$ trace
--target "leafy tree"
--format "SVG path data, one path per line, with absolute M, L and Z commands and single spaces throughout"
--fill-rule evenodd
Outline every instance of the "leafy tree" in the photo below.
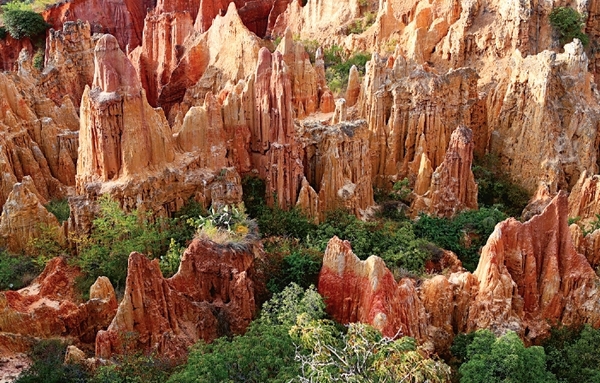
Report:
M 551 336 L 542 344 L 547 354 L 547 365 L 549 370 L 556 375 L 558 382 L 565 383 L 591 383 L 600 382 L 600 329 L 593 329 L 589 324 L 582 327 L 577 328 L 561 327 L 551 329 Z
M 323 383 L 336 382 L 397 382 L 408 381 L 417 383 L 421 382 L 440 383 L 450 381 L 450 368 L 442 362 L 424 356 L 417 348 L 414 338 L 405 337 L 395 340 L 382 336 L 380 332 L 368 325 L 359 323 L 350 324 L 346 333 L 339 330 L 335 323 L 327 320 L 313 320 L 300 316 L 298 325 L 293 328 L 295 338 L 308 353 L 297 351 L 296 358 L 302 365 L 301 375 L 296 380 L 302 383 L 315 382 Z
M 192 348 L 187 363 L 180 372 L 173 375 L 169 381 L 173 383 L 202 382 L 210 383 L 225 382 L 246 382 L 250 383 L 277 382 L 288 382 L 299 373 L 299 364 L 294 361 L 296 348 L 289 334 L 290 329 L 300 314 L 312 319 L 318 319 L 324 316 L 324 305 L 321 298 L 313 287 L 305 291 L 297 285 L 291 284 L 288 288 L 273 297 L 269 302 L 265 303 L 260 317 L 250 325 L 246 334 L 229 339 L 221 337 L 209 345 L 201 341 Z
M 340 238 L 351 242 L 353 251 L 359 258 L 364 260 L 371 255 L 376 255 L 382 258 L 393 272 L 398 272 L 405 270 L 418 273 L 422 272 L 426 261 L 431 257 L 427 241 L 418 237 L 411 223 L 386 220 L 375 222 L 365 222 L 343 211 L 334 211 L 329 214 L 325 222 L 318 227 L 312 240 L 316 248 L 324 251 L 329 240 L 335 235 Z
M 2 6 L 2 19 L 6 30 L 13 38 L 18 39 L 26 37 L 33 37 L 45 32 L 48 26 L 41 14 L 34 12 L 30 4 L 16 0 Z
M 275 237 L 269 237 L 263 243 L 267 257 L 265 257 L 261 265 L 263 275 L 268 278 L 267 285 L 270 292 L 277 292 L 281 291 L 292 282 L 297 284 L 304 288 L 308 288 L 312 284 L 316 284 L 322 264 L 323 253 L 315 248 L 301 244 L 299 240 L 291 238 Z
M 560 43 L 563 45 L 571 42 L 575 38 L 579 39 L 585 47 L 589 44 L 589 37 L 581 30 L 585 28 L 585 17 L 574 9 L 569 7 L 556 7 L 551 12 L 549 16 L 550 23 L 559 34 L 560 36 Z
M 127 214 L 120 208 L 118 203 L 106 195 L 99 200 L 100 211 L 93 223 L 91 234 L 76 238 L 79 256 L 74 262 L 80 267 L 87 277 L 80 283 L 80 291 L 87 291 L 90 285 L 100 276 L 105 276 L 109 278 L 117 290 L 124 289 L 127 272 L 128 259 L 131 252 L 135 251 L 143 253 L 151 258 L 157 257 L 164 253 L 168 244 L 165 232 L 161 231 L 159 223 L 153 223 L 136 211 Z
M 546 369 L 546 356 L 543 348 L 538 346 L 525 347 L 516 333 L 510 332 L 497 339 L 490 330 L 477 330 L 474 335 L 472 341 L 467 348 L 466 362 L 460 367 L 461 383 L 510 383 L 514 382 L 545 383 L 557 382 L 555 376 Z
M 496 224 L 506 218 L 505 214 L 495 208 L 482 208 L 478 210 L 463 211 L 452 219 L 445 218 L 433 217 L 426 215 L 421 215 L 418 221 L 416 222 L 414 231 L 419 237 L 424 237 L 433 242 L 439 247 L 450 250 L 456 253 L 466 269 L 472 271 L 476 268 L 479 258 L 479 252 L 481 248 L 485 243 L 494 229 Z

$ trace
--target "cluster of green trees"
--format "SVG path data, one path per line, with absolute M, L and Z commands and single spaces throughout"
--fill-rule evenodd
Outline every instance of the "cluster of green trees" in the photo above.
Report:
M 2 12 L 1 16 L 4 26 L 0 33 L 0 38 L 5 38 L 7 33 L 16 39 L 31 38 L 35 37 L 45 32 L 48 26 L 41 14 L 34 12 L 31 2 L 15 0 L 6 4 L 1 7 Z
M 457 335 L 451 348 L 458 378 L 461 383 L 506 383 L 510 382 L 569 383 L 591 383 L 600 381 L 600 350 L 598 346 L 600 339 L 600 329 L 594 329 L 588 325 L 577 327 L 555 327 L 551 329 L 551 335 L 538 346 L 526 347 L 516 333 L 509 332 L 497 338 L 488 330 L 479 330 L 472 333 Z

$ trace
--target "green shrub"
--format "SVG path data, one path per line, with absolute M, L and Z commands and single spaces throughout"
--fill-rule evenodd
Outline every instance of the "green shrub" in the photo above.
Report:
M 31 238 L 27 244 L 26 253 L 36 265 L 42 268 L 46 265 L 47 262 L 56 257 L 68 255 L 69 251 L 62 235 L 59 227 L 45 224 L 39 224 L 40 233 L 37 237 Z
M 426 238 L 442 248 L 453 251 L 459 258 L 467 270 L 474 271 L 479 260 L 479 252 L 482 246 L 486 243 L 496 224 L 506 218 L 505 214 L 495 208 L 482 208 L 478 210 L 471 210 L 462 212 L 452 219 L 434 217 L 426 215 L 421 215 L 415 225 L 415 233 L 420 237 Z
M 85 297 L 85 292 L 89 290 L 89 286 L 100 276 L 105 276 L 109 278 L 116 290 L 120 291 L 124 288 L 127 271 L 128 258 L 131 252 L 136 251 L 144 254 L 150 258 L 155 258 L 166 252 L 169 243 L 166 237 L 166 231 L 160 231 L 160 223 L 152 223 L 136 211 L 127 214 L 120 208 L 118 203 L 112 200 L 109 195 L 101 196 L 99 201 L 100 209 L 98 216 L 94 219 L 91 233 L 75 239 L 79 256 L 75 261 L 86 276 L 80 282 L 79 286 Z
M 42 49 L 38 49 L 34 55 L 32 61 L 32 63 L 33 67 L 39 70 L 42 70 L 44 66 L 44 52 Z
M 548 370 L 555 374 L 559 382 L 563 383 L 591 383 L 600 382 L 600 329 L 594 329 L 588 325 L 572 328 L 563 326 L 557 327 L 551 329 L 551 336 L 542 343 L 546 353 Z
M 418 350 L 416 340 L 410 337 L 402 337 L 395 339 L 385 337 L 377 330 L 367 324 L 357 323 L 349 323 L 347 331 L 340 331 L 336 324 L 327 320 L 309 320 L 300 316 L 297 326 L 292 329 L 294 337 L 301 346 L 296 353 L 296 359 L 303 363 L 299 382 L 321 382 L 325 383 L 344 382 L 403 382 L 426 383 L 444 383 L 450 380 L 450 369 L 445 363 L 427 357 Z
M 259 229 L 263 237 L 276 236 L 281 236 L 305 239 L 316 227 L 309 218 L 307 218 L 299 208 L 295 207 L 287 211 L 279 208 L 275 202 L 275 207 L 262 206 L 257 217 L 257 221 Z
M 34 37 L 46 31 L 48 25 L 44 20 L 41 14 L 34 12 L 30 4 L 16 0 L 2 6 L 2 20 L 7 31 L 13 38 L 18 39 L 29 37 Z
M 34 346 L 30 354 L 32 361 L 31 365 L 14 383 L 37 383 L 41 382 L 48 383 L 61 383 L 65 382 L 76 383 L 84 383 L 88 381 L 89 376 L 86 370 L 80 365 L 68 364 L 63 364 L 67 345 L 61 341 L 52 339 L 50 340 L 42 340 Z
M 247 175 L 242 178 L 243 202 L 249 216 L 253 218 L 257 218 L 266 204 L 265 194 L 266 186 L 264 181 L 256 176 L 251 176 Z
M 70 215 L 70 207 L 67 199 L 55 199 L 50 201 L 47 205 L 45 205 L 46 209 L 51 213 L 58 219 L 61 224 L 69 219 Z M 43 55 L 42 58 L 43 61 Z
M 351 23 L 349 25 L 346 31 L 346 35 L 355 34 L 361 34 L 366 30 L 372 25 L 373 25 L 376 19 L 376 14 L 370 11 L 365 13 L 363 17 L 355 20 Z
M 0 290 L 17 290 L 29 284 L 42 270 L 37 265 L 33 263 L 32 258 L 21 255 L 10 255 L 5 251 L 0 251 Z
M 169 360 L 165 358 L 159 358 L 138 353 L 133 355 L 119 355 L 116 359 L 114 364 L 99 367 L 95 372 L 94 376 L 89 380 L 89 383 L 165 383 L 175 369 L 174 361 Z
M 5 40 L 8 33 L 5 27 L 4 26 L 0 26 L 0 40 Z
M 326 78 L 329 88 L 334 92 L 338 93 L 344 90 L 347 86 L 351 67 L 355 65 L 361 75 L 364 75 L 367 62 L 371 59 L 370 53 L 360 52 L 355 53 L 347 59 L 340 47 L 334 45 L 330 48 L 325 50 L 324 54 L 326 70 Z
M 235 383 L 290 382 L 300 373 L 299 365 L 295 359 L 296 346 L 289 334 L 291 327 L 301 315 L 311 319 L 321 319 L 324 315 L 324 303 L 314 288 L 305 290 L 296 285 L 292 284 L 265 304 L 259 318 L 251 323 L 246 333 L 241 336 L 236 336 L 231 339 L 223 338 L 216 339 L 213 343 L 207 344 L 201 341 L 192 348 L 186 365 L 168 381 L 173 383 L 202 382 L 210 383 L 225 382 Z
M 226 205 L 218 208 L 212 207 L 207 215 L 189 219 L 187 222 L 197 228 L 196 237 L 205 238 L 217 243 L 226 244 L 233 244 L 241 246 L 245 246 L 255 241 L 259 238 L 256 222 L 248 218 L 243 203 L 237 206 L 233 205 Z
M 549 16 L 550 23 L 559 34 L 560 38 L 560 43 L 563 45 L 571 42 L 575 38 L 579 39 L 585 47 L 589 44 L 589 37 L 581 30 L 585 28 L 585 17 L 574 9 L 569 7 L 556 7 L 551 12 Z
M 267 285 L 268 290 L 273 293 L 281 291 L 292 282 L 304 288 L 308 288 L 310 285 L 317 284 L 318 277 L 322 264 L 323 253 L 317 249 L 302 245 L 299 240 L 279 237 L 271 237 L 264 241 L 265 252 L 267 255 L 265 262 L 263 274 L 268 278 Z
M 471 342 L 467 347 L 466 362 L 460 367 L 461 383 L 502 383 L 515 382 L 548 383 L 556 382 L 555 376 L 546 369 L 546 356 L 543 348 L 538 346 L 525 347 L 516 333 L 510 332 L 497 339 L 489 330 L 477 330 Z
M 197 229 L 198 228 L 188 222 L 190 218 L 196 218 L 200 216 L 205 216 L 207 212 L 200 203 L 199 203 L 192 198 L 177 212 L 176 211 L 174 218 L 159 221 L 160 228 L 164 231 L 164 238 L 169 238 L 175 241 L 178 246 L 183 247 L 187 247 L 193 238 Z
M 478 188 L 478 203 L 482 206 L 491 207 L 495 207 L 512 217 L 519 217 L 529 201 L 530 195 L 527 190 L 513 182 L 508 174 L 501 169 L 499 158 L 492 154 L 488 154 L 473 165 L 473 171 Z
M 168 278 L 172 276 L 178 271 L 181 259 L 185 250 L 185 247 L 178 245 L 175 239 L 171 238 L 170 241 L 169 248 L 165 255 L 161 256 L 159 263 L 162 273 L 165 278 Z
M 317 249 L 324 251 L 330 238 L 337 236 L 341 239 L 350 240 L 353 251 L 359 258 L 364 260 L 371 255 L 376 255 L 382 258 L 390 269 L 396 274 L 405 271 L 409 271 L 419 273 L 423 272 L 425 263 L 433 255 L 428 251 L 428 241 L 417 237 L 410 222 L 399 222 L 388 220 L 383 220 L 376 222 L 363 222 L 354 216 L 342 211 L 334 211 L 329 214 L 325 222 L 318 227 L 312 240 Z

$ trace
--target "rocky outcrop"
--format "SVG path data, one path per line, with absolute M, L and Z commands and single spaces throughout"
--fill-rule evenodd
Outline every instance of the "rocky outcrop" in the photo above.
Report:
M 412 204 L 413 214 L 423 211 L 429 212 L 430 214 L 448 218 L 465 209 L 477 209 L 477 186 L 471 169 L 473 158 L 474 143 L 471 130 L 464 127 L 458 127 L 452 134 L 449 145 L 443 161 L 435 171 L 431 174 L 430 162 L 423 152 L 417 176 L 415 191 L 421 192 L 422 186 L 430 181 L 428 191 L 421 195 L 417 195 Z
M 107 358 L 114 354 L 126 352 L 129 348 L 147 353 L 154 352 L 173 359 L 180 359 L 186 356 L 190 346 L 200 339 L 210 342 L 220 336 L 243 333 L 255 314 L 253 271 L 255 258 L 263 249 L 258 245 L 249 245 L 238 248 L 233 245 L 220 245 L 210 241 L 195 239 L 184 253 L 178 273 L 168 280 L 163 277 L 157 260 L 150 261 L 139 253 L 131 253 L 129 260 L 125 295 L 119 306 L 117 314 L 107 330 L 99 332 L 96 341 L 96 357 Z M 128 339 L 126 334 L 133 334 Z
M 78 107 L 86 85 L 91 86 L 93 81 L 94 73 L 94 50 L 96 37 L 92 38 L 90 23 L 79 21 L 73 22 L 65 22 L 60 30 L 50 30 L 47 40 L 45 58 L 45 66 L 38 85 L 46 96 L 58 104 L 62 104 L 63 96 L 69 96 L 73 104 Z
M 0 339 L 13 337 L 14 342 L 29 342 L 29 337 L 45 338 L 68 337 L 82 343 L 93 343 L 97 330 L 107 327 L 115 314 L 117 307 L 116 295 L 110 282 L 106 277 L 101 277 L 90 287 L 90 300 L 84 303 L 78 303 L 77 294 L 74 289 L 76 277 L 80 275 L 78 270 L 67 265 L 65 260 L 61 258 L 55 258 L 50 261 L 42 273 L 27 287 L 17 291 L 0 292 L 0 334 L 4 335 Z
M 183 54 L 178 60 L 177 65 L 171 74 L 169 82 L 162 90 L 158 102 L 165 110 L 169 116 L 169 121 L 175 121 L 178 114 L 181 119 L 191 106 L 201 105 L 205 96 L 209 91 L 217 95 L 228 82 L 236 83 L 240 80 L 245 79 L 254 71 L 258 52 L 263 42 L 244 25 L 234 4 L 230 3 L 224 16 L 217 16 L 212 25 L 205 33 L 196 32 L 188 37 L 182 47 Z M 171 110 L 171 106 L 183 101 L 182 106 Z M 169 56 L 173 52 L 164 52 Z
M 34 50 L 31 41 L 27 38 L 20 39 L 18 40 L 7 34 L 5 38 L 0 40 L 0 70 L 7 71 L 16 70 L 18 67 L 18 59 L 21 51 L 24 49 L 28 51 L 31 56 Z
M 10 253 L 17 254 L 24 252 L 28 249 L 29 243 L 32 239 L 40 237 L 43 231 L 52 236 L 59 242 L 64 242 L 65 238 L 62 234 L 57 218 L 43 206 L 47 202 L 38 192 L 30 176 L 24 176 L 22 182 L 14 184 L 12 191 L 3 207 L 2 213 L 0 216 L 0 247 L 7 249 Z
M 61 30 L 63 25 L 67 22 L 80 20 L 90 22 L 92 29 L 92 33 L 108 33 L 116 37 L 121 49 L 129 51 L 141 44 L 145 17 L 148 10 L 156 6 L 156 0 L 112 0 L 108 1 L 98 0 L 72 0 L 58 3 L 43 12 L 44 19 L 56 30 Z
M 569 228 L 574 245 L 579 253 L 585 256 L 592 268 L 597 269 L 600 264 L 600 230 L 597 229 L 590 233 L 585 233 L 580 226 L 576 224 L 572 224 Z
M 352 122 L 344 122 L 331 126 L 324 125 L 320 123 L 306 121 L 301 123 L 299 131 L 305 155 L 303 162 L 307 182 L 303 181 L 298 202 L 298 206 L 308 214 L 322 221 L 326 212 L 341 208 L 349 211 L 359 216 L 363 215 L 366 209 L 374 204 L 370 168 L 363 165 L 369 161 L 369 148 L 368 133 L 366 122 L 361 120 Z
M 360 98 L 358 102 L 360 115 L 366 118 L 371 132 L 371 165 L 375 184 L 381 187 L 391 187 L 392 181 L 417 175 L 409 169 L 418 169 L 422 153 L 430 160 L 432 169 L 437 168 L 444 160 L 453 130 L 458 126 L 464 126 L 471 129 L 475 138 L 476 148 L 482 127 L 474 117 L 478 98 L 477 87 L 478 76 L 474 70 L 463 68 L 450 71 L 443 75 L 434 74 L 406 60 L 399 53 L 384 60 L 374 53 L 372 60 L 368 64 Z
M 545 51 L 534 56 L 522 58 L 519 52 L 514 53 L 512 71 L 490 96 L 487 109 L 491 112 L 488 117 L 489 125 L 494 132 L 490 142 L 491 151 L 499 155 L 502 167 L 527 188 L 534 190 L 540 181 L 547 183 L 553 193 L 560 188 L 569 189 L 576 183 L 582 173 L 595 174 L 597 170 L 597 141 L 599 96 L 592 84 L 592 76 L 587 70 L 587 57 L 579 41 L 565 45 L 565 53 L 559 54 Z M 521 100 L 533 100 L 536 102 L 525 102 Z
M 161 97 L 162 89 L 168 84 L 175 69 L 184 51 L 183 45 L 185 40 L 193 31 L 193 19 L 189 8 L 176 9 L 166 12 L 165 8 L 171 10 L 171 6 L 166 7 L 162 6 L 148 13 L 144 22 L 144 27 L 142 44 L 129 55 L 137 71 L 148 98 L 148 102 L 154 107 L 158 106 L 158 101 Z
M 207 208 L 213 200 L 213 188 L 221 188 L 223 182 L 233 194 L 224 196 L 230 201 L 239 202 L 242 196 L 238 192 L 240 176 L 227 177 L 221 181 L 219 175 L 229 162 L 221 156 L 221 152 L 210 154 L 213 145 L 223 145 L 219 138 L 192 132 L 192 127 L 184 129 L 178 133 L 189 140 L 179 142 L 184 148 L 194 151 L 182 153 L 161 110 L 152 108 L 145 99 L 145 95 L 131 63 L 119 49 L 115 39 L 108 34 L 99 39 L 95 52 L 95 75 L 92 89 L 87 88 L 82 99 L 79 155 L 76 187 L 79 196 L 71 201 L 72 220 L 71 227 L 76 230 L 89 228 L 89 224 L 95 210 L 94 202 L 100 195 L 108 193 L 126 210 L 140 209 L 161 216 L 172 214 L 180 208 L 192 197 Z M 202 117 L 195 118 L 191 114 L 190 125 Z M 210 137 L 209 141 L 197 142 L 204 137 Z M 204 129 L 208 126 L 193 126 Z M 216 194 L 217 203 L 220 195 Z
M 141 174 L 173 161 L 174 155 L 172 140 L 164 114 L 150 107 L 135 73 L 134 68 L 119 48 L 116 39 L 110 35 L 104 35 L 98 42 L 95 49 L 95 71 L 92 89 L 86 87 L 82 100 L 79 154 L 77 172 L 77 186 L 79 193 L 83 193 L 85 184 L 93 182 L 104 182 L 122 177 L 140 177 Z
M 526 340 L 531 341 L 547 335 L 551 324 L 561 323 L 567 325 L 586 323 L 600 327 L 599 279 L 584 256 L 575 250 L 567 224 L 567 198 L 565 193 L 559 193 L 542 213 L 524 224 L 511 218 L 498 224 L 494 232 L 483 249 L 477 270 L 473 274 L 461 271 L 424 280 L 419 291 L 412 287 L 415 282 L 404 279 L 396 283 L 391 273 L 379 258 L 373 256 L 362 262 L 351 252 L 349 243 L 333 238 L 328 245 L 319 279 L 319 292 L 327 299 L 329 312 L 335 319 L 344 323 L 359 321 L 370 323 L 388 335 L 394 335 L 399 329 L 405 334 L 432 341 L 440 349 L 448 347 L 455 333 L 470 331 L 480 328 L 488 328 L 498 334 L 513 330 Z
M 579 218 L 579 221 L 584 224 L 597 219 L 597 214 L 600 214 L 600 190 L 599 186 L 600 179 L 600 175 L 590 175 L 585 171 L 584 171 L 571 191 L 569 198 L 569 218 Z
M 238 10 L 241 20 L 247 28 L 261 38 L 269 34 L 275 23 L 279 15 L 285 10 L 287 6 L 293 0 L 235 0 L 233 2 Z M 231 1 L 227 0 L 200 0 L 200 9 L 196 19 L 195 28 L 202 33 L 208 30 L 217 16 L 225 13 Z
M 342 241 L 334 236 L 329 242 L 323 258 L 323 266 L 319 276 L 318 291 L 326 300 L 328 313 L 337 321 L 344 324 L 358 321 L 371 324 L 379 330 L 386 336 L 392 337 L 398 334 L 415 337 L 421 341 L 427 338 L 426 322 L 421 319 L 426 317 L 425 309 L 419 298 L 415 283 L 410 279 L 406 278 L 396 282 L 393 275 L 386 267 L 382 259 L 373 255 L 365 261 L 361 261 L 353 254 L 349 241 Z
M 314 114 L 317 109 L 320 109 L 321 103 L 326 101 L 321 99 L 326 92 L 330 92 L 325 82 L 319 78 L 318 69 L 311 64 L 308 56 L 303 45 L 298 42 L 294 42 L 291 31 L 288 28 L 276 50 L 282 53 L 284 61 L 288 67 L 290 80 L 292 87 L 292 101 L 297 118 L 302 118 L 306 115 Z
M 251 129 L 251 147 L 253 152 L 254 165 L 258 170 L 261 177 L 266 180 L 266 197 L 269 204 L 273 205 L 276 201 L 280 207 L 285 208 L 295 205 L 303 176 L 302 153 L 302 148 L 298 141 L 293 122 L 294 113 L 292 106 L 292 89 L 287 67 L 283 59 L 283 55 L 277 51 L 272 54 L 264 47 L 259 53 L 254 91 L 255 102 L 259 109 L 255 113 L 255 124 Z
M 0 74 L 0 167 L 2 174 L 0 181 L 0 206 L 4 204 L 15 183 L 20 181 L 27 175 L 31 176 L 38 192 L 46 199 L 65 197 L 66 190 L 64 186 L 73 184 L 74 174 L 73 151 L 76 157 L 76 131 L 74 134 L 72 121 L 77 119 L 73 105 L 67 99 L 60 107 L 42 96 L 32 83 L 10 74 Z
M 483 249 L 480 262 L 474 274 L 480 282 L 479 292 L 471 307 L 470 318 L 473 328 L 511 329 L 531 339 L 547 334 L 550 324 L 562 323 L 567 325 L 586 322 L 596 326 L 600 326 L 600 315 L 598 309 L 598 277 L 584 256 L 577 253 L 571 239 L 567 223 L 568 208 L 566 194 L 560 193 L 542 213 L 525 223 L 510 219 L 499 224 Z

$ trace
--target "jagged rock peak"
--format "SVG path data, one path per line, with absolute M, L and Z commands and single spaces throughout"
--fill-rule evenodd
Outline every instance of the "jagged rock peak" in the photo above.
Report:
M 107 34 L 101 37 L 98 41 L 94 50 L 95 56 L 95 68 L 92 88 L 99 88 L 104 92 L 114 92 L 122 90 L 130 94 L 134 94 L 140 92 L 142 88 L 137 76 L 135 69 L 127 57 L 121 50 L 115 37 Z

